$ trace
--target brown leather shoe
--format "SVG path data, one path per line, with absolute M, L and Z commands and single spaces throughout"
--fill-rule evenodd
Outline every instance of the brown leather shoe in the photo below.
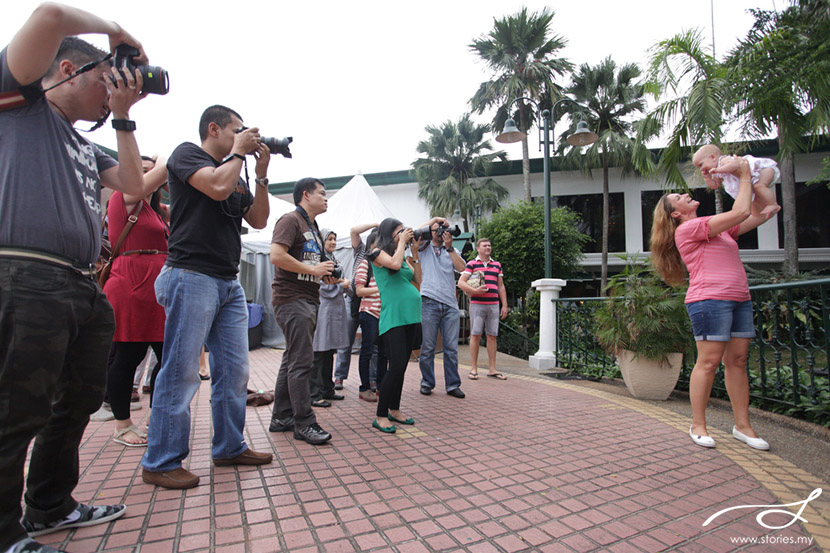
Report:
M 226 459 L 212 459 L 215 466 L 251 465 L 262 465 L 271 463 L 273 459 L 273 455 L 270 453 L 265 453 L 253 451 L 249 448 L 235 457 Z
M 200 478 L 185 469 L 180 467 L 172 471 L 166 472 L 154 472 L 142 469 L 142 479 L 145 483 L 171 489 L 188 489 L 196 487 L 199 484 Z

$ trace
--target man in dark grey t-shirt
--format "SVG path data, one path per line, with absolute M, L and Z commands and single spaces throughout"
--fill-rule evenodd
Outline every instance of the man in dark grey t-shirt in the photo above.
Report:
M 105 62 L 104 53 L 71 34 L 99 33 L 108 35 L 112 48 L 124 42 L 138 49 L 137 63 L 148 62 L 140 44 L 117 24 L 67 6 L 51 3 L 38 7 L 0 55 L 0 407 L 0 551 L 55 553 L 57 549 L 34 542 L 31 537 L 56 531 L 110 521 L 124 515 L 126 506 L 91 506 L 79 503 L 71 497 L 79 478 L 78 447 L 91 414 L 100 406 L 104 395 L 106 362 L 114 328 L 112 309 L 97 284 L 89 276 L 101 247 L 101 185 L 132 195 L 148 195 L 129 110 L 141 97 L 142 79 L 125 70 L 123 77 Z M 117 132 L 120 165 L 73 129 L 76 121 L 98 121 L 112 112 Z M 26 452 L 35 435 L 24 498 L 26 509 L 21 521 L 21 496 Z M 90 70 L 80 74 L 78 70 L 89 63 Z

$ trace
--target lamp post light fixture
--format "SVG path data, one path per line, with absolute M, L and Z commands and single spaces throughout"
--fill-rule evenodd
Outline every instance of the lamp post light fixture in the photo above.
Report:
M 599 139 L 598 135 L 590 130 L 583 116 L 582 106 L 570 98 L 562 98 L 554 103 L 551 110 L 540 111 L 538 103 L 530 98 L 520 97 L 513 100 L 507 109 L 508 113 L 514 104 L 520 100 L 529 101 L 535 106 L 539 115 L 539 131 L 540 149 L 544 148 L 543 157 L 544 189 L 544 203 L 545 215 L 544 220 L 545 230 L 545 279 L 552 279 L 551 232 L 551 202 L 550 179 L 550 144 L 551 116 L 555 114 L 557 106 L 563 102 L 570 102 L 576 105 L 580 111 L 580 120 L 574 133 L 567 137 L 568 144 L 578 147 L 589 145 L 594 143 Z M 514 121 L 511 117 L 505 122 L 504 131 L 495 138 L 498 143 L 514 143 L 523 140 L 527 135 L 518 129 Z

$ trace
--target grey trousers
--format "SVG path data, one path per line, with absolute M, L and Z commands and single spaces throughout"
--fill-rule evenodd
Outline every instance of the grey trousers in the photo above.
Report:
M 314 302 L 303 298 L 274 307 L 275 318 L 285 337 L 286 345 L 275 386 L 275 399 L 272 416 L 281 419 L 293 418 L 297 427 L 304 427 L 317 422 L 312 408 L 309 390 L 309 379 L 313 365 L 313 350 L 312 341 L 316 325 L 318 305 Z

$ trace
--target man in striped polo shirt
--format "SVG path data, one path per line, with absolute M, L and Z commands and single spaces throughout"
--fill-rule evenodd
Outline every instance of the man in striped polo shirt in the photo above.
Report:
M 486 331 L 489 368 L 487 376 L 505 381 L 505 376 L 496 369 L 496 348 L 499 318 L 504 319 L 507 315 L 506 291 L 503 281 L 502 265 L 491 258 L 492 246 L 488 238 L 479 238 L 476 243 L 477 256 L 475 260 L 468 262 L 458 282 L 458 287 L 471 297 L 469 312 L 471 327 L 470 347 L 471 363 L 470 379 L 474 380 L 478 378 L 477 363 L 481 334 Z M 483 275 L 483 284 L 479 287 L 472 287 L 467 281 L 478 271 Z

